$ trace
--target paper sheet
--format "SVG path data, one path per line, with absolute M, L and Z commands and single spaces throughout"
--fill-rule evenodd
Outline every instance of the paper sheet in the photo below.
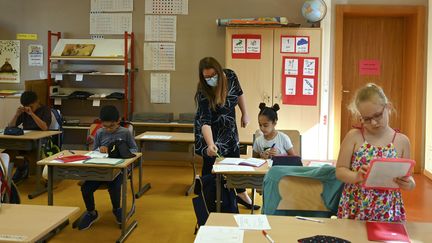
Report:
M 224 172 L 241 171 L 254 171 L 254 168 L 249 166 L 244 166 L 230 165 L 226 165 L 216 164 L 212 166 L 214 167 L 213 168 L 214 172 Z
M 144 70 L 166 70 L 175 71 L 175 43 L 169 43 L 163 42 L 155 43 L 145 42 L 144 45 Z
M 28 237 L 27 236 L 19 235 L 4 234 L 0 234 L 0 239 L 1 241 L 14 242 L 21 242 L 25 241 Z
M 83 74 L 76 74 L 76 81 L 83 81 Z
M 89 156 L 92 158 L 107 158 L 108 156 L 108 154 L 106 153 L 102 153 L 98 151 L 93 151 L 89 152 L 84 155 Z
M 265 163 L 265 160 L 261 159 L 253 158 L 246 158 L 248 159 L 242 158 L 224 158 L 223 160 L 218 163 L 220 164 L 237 165 L 242 164 L 246 165 L 259 167 L 260 166 L 264 163 Z
M 84 164 L 94 164 L 111 165 L 116 165 L 121 163 L 124 162 L 124 159 L 110 158 L 92 158 L 87 160 L 86 161 L 85 159 Z
M 28 46 L 28 65 L 31 66 L 43 66 L 43 45 L 37 45 L 31 44 L 29 45 Z
M 94 99 L 92 103 L 92 106 L 97 107 L 101 106 L 100 105 L 100 99 Z
M 170 103 L 170 74 L 168 73 L 151 73 L 151 103 Z
M 374 162 L 366 179 L 364 183 L 364 186 L 372 188 L 384 188 L 395 189 L 400 187 L 393 180 L 394 178 L 404 176 L 408 174 L 412 165 L 409 163 L 401 161 L 402 162 Z
M 266 230 L 271 229 L 266 215 L 252 215 L 236 214 L 238 215 L 234 215 L 235 220 L 240 229 L 247 230 Z
M 296 77 L 286 77 L 286 81 L 285 85 L 286 83 L 285 91 L 286 95 L 296 95 Z
M 298 59 L 294 58 L 293 59 L 289 58 L 285 59 L 285 67 L 284 74 L 287 75 L 298 75 Z
M 145 41 L 161 41 L 176 42 L 176 22 L 177 16 L 165 16 L 149 15 L 145 15 Z
M 281 52 L 284 53 L 294 53 L 295 51 L 295 38 L 293 37 L 281 37 Z
M 178 14 L 187 15 L 188 13 L 188 0 L 146 0 L 145 3 L 145 14 Z
M 94 35 L 95 34 L 124 34 L 125 31 L 132 32 L 132 13 L 90 13 L 90 34 Z
M 314 79 L 312 78 L 303 78 L 303 95 L 314 95 Z
M 133 11 L 133 0 L 91 0 L 91 12 L 118 12 L 129 11 Z
M 153 139 L 168 140 L 172 138 L 172 136 L 160 135 L 144 135 L 140 137 L 142 138 L 149 139 Z
M 201 226 L 199 230 L 195 239 L 194 243 L 222 243 L 220 242 L 227 243 L 239 243 L 243 242 L 244 232 L 244 231 L 236 227 L 211 226 L 207 226 L 203 225 L 205 226 Z

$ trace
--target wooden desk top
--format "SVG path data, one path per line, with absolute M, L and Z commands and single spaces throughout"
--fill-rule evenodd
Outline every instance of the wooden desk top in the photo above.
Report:
M 0 220 L 1 224 L 0 231 L 0 242 L 6 241 L 10 242 L 12 239 L 6 239 L 7 236 L 14 235 L 22 239 L 17 242 L 34 242 L 42 237 L 79 211 L 78 207 L 47 206 L 14 204 L 3 204 L 0 208 Z
M 128 166 L 132 163 L 134 162 L 142 156 L 142 153 L 134 153 L 136 156 L 132 158 L 128 159 L 127 159 L 122 163 L 113 166 L 113 165 L 90 164 L 78 163 L 65 163 L 52 161 L 61 156 L 65 156 L 72 155 L 72 153 L 68 150 L 64 150 L 62 151 L 49 157 L 43 159 L 37 162 L 37 165 L 47 165 L 54 166 L 75 167 L 87 167 L 108 168 L 124 168 Z M 74 150 L 72 151 L 76 154 L 85 154 L 91 151 L 84 151 Z
M 176 142 L 189 142 L 193 143 L 195 140 L 194 135 L 193 133 L 189 133 L 169 132 L 157 132 L 150 131 L 142 133 L 135 137 L 135 140 L 153 141 Z M 252 136 L 249 137 L 251 138 L 248 138 L 240 137 L 240 144 L 251 145 L 253 144 L 252 140 Z M 147 138 L 143 138 L 141 137 L 145 135 L 158 136 L 171 136 L 171 138 L 169 139 Z
M 318 223 L 309 221 L 299 220 L 294 217 L 284 216 L 268 216 L 269 223 L 272 229 L 267 231 L 275 242 L 297 242 L 298 239 L 319 235 L 326 235 L 338 237 L 354 242 L 368 242 L 365 221 L 342 219 L 322 219 L 325 223 Z M 406 227 L 411 240 L 411 242 L 432 242 L 432 223 L 407 222 Z M 233 214 L 219 213 L 211 213 L 205 225 L 216 226 L 237 226 Z M 251 242 L 255 243 L 269 243 L 259 230 L 256 231 L 245 231 L 243 242 L 247 243 Z
M 243 176 L 252 175 L 266 175 L 270 168 L 267 162 L 264 163 L 264 164 L 259 167 L 251 167 L 255 170 L 253 171 L 233 171 L 217 172 L 212 171 L 216 174 L 233 175 L 245 175 Z M 219 164 L 219 161 L 222 159 L 217 159 L 215 163 L 215 164 Z
M 160 127 L 179 128 L 193 128 L 195 124 L 191 123 L 182 123 L 174 122 L 166 123 L 148 122 L 132 122 L 131 121 L 132 125 L 136 126 L 155 127 Z
M 25 133 L 24 134 L 24 135 L 17 136 L 9 135 L 4 135 L 2 132 L 0 135 L 0 139 L 7 139 L 26 140 L 36 140 L 55 135 L 63 133 L 60 131 L 30 131 Z

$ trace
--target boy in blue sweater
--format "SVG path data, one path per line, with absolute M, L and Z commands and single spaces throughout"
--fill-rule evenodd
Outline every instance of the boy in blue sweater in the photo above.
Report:
M 103 127 L 98 130 L 95 137 L 94 150 L 98 150 L 102 153 L 108 153 L 108 146 L 113 142 L 117 140 L 124 140 L 128 145 L 131 152 L 137 152 L 137 146 L 131 132 L 126 128 L 120 126 L 120 119 L 118 109 L 114 106 L 105 106 L 101 108 L 100 114 L 100 118 Z M 117 224 L 121 224 L 121 217 L 122 219 L 120 204 L 120 196 L 121 192 L 122 176 L 118 175 L 113 181 L 85 181 L 81 188 L 83 199 L 85 203 L 87 211 L 85 215 L 82 218 L 78 225 L 78 229 L 83 230 L 87 229 L 95 222 L 99 219 L 98 213 L 95 209 L 94 194 L 101 184 L 105 183 L 108 185 L 108 189 L 113 207 L 112 211 L 115 217 Z

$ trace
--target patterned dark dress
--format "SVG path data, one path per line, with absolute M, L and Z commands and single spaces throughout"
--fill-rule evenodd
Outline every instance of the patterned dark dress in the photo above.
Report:
M 201 129 L 203 125 L 210 125 L 212 130 L 213 139 L 221 156 L 230 156 L 235 157 L 236 154 L 239 154 L 239 141 L 236 120 L 235 108 L 238 103 L 239 98 L 243 93 L 237 77 L 234 71 L 228 69 L 224 69 L 224 72 L 227 78 L 227 83 L 228 91 L 225 105 L 221 107 L 217 107 L 215 111 L 210 108 L 208 99 L 204 95 L 200 94 L 198 101 L 198 105 L 195 120 L 195 153 L 204 157 L 208 157 L 206 151 L 207 147 L 208 147 L 204 139 Z

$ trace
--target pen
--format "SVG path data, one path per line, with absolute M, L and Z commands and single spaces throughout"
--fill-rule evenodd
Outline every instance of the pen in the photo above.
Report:
M 68 151 L 70 152 L 68 153 L 75 154 L 75 152 L 71 150 Z
M 217 151 L 216 153 L 217 157 L 221 159 L 222 159 L 222 157 Z
M 320 223 L 325 223 L 321 220 L 315 219 L 299 216 L 295 216 L 296 219 L 310 221 Z
M 265 150 L 267 151 L 273 149 L 275 147 L 276 143 L 273 143 L 273 145 L 269 148 Z
M 276 243 L 275 242 L 265 230 L 262 230 L 263 235 L 265 236 L 268 241 L 268 242 L 272 243 Z

